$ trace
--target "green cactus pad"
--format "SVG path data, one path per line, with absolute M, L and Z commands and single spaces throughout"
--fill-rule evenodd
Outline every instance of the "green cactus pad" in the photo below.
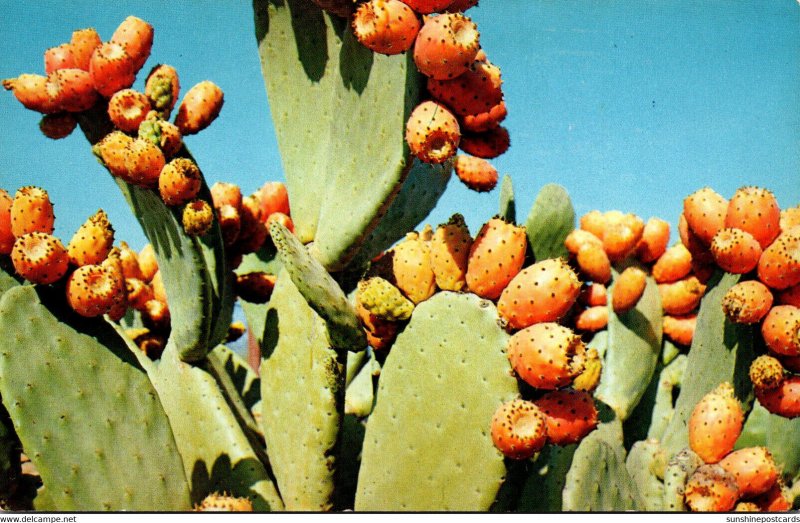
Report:
M 669 461 L 664 473 L 664 497 L 663 510 L 667 511 L 682 512 L 687 510 L 684 500 L 684 493 L 685 485 L 688 479 L 703 462 L 697 455 L 688 448 L 684 448 L 674 455 Z
M 13 267 L 8 259 L 0 255 L 0 296 L 9 289 L 18 285 L 19 282 L 14 275 Z
M 569 256 L 563 242 L 575 226 L 575 213 L 568 193 L 564 188 L 556 184 L 547 184 L 539 192 L 527 218 L 526 227 L 529 242 L 536 260 Z
M 664 486 L 662 479 L 666 465 L 663 452 L 657 440 L 650 439 L 636 442 L 631 448 L 626 461 L 626 467 L 633 482 L 637 487 L 643 503 L 643 510 L 650 511 L 662 511 L 664 500 Z
M 417 306 L 407 327 L 398 337 L 383 366 L 375 407 L 369 419 L 365 438 L 355 506 L 356 510 L 387 510 L 391 511 L 444 510 L 486 511 L 492 504 L 506 473 L 503 457 L 493 445 L 489 433 L 492 416 L 500 405 L 518 394 L 517 384 L 511 373 L 505 350 L 508 334 L 499 327 L 496 309 L 491 303 L 472 294 L 441 292 Z
M 512 180 L 510 176 L 504 174 L 501 184 L 499 202 L 499 215 L 505 220 L 510 223 L 516 223 L 516 204 Z
M 216 379 L 220 389 L 231 409 L 239 420 L 242 427 L 251 438 L 263 439 L 260 427 L 256 422 L 253 416 L 253 409 L 260 401 L 260 379 L 250 367 L 248 363 L 224 345 L 220 345 L 209 353 L 203 367 L 208 372 Z M 264 446 L 259 442 L 258 447 Z
M 374 400 L 374 378 L 380 374 L 381 367 L 370 350 L 367 359 L 352 379 L 347 384 L 345 395 L 344 413 L 349 415 L 351 414 L 361 418 L 368 416 L 372 411 Z M 348 365 L 352 356 L 364 354 L 366 351 L 358 353 L 348 353 Z
M 270 227 L 270 233 L 278 250 L 282 264 L 296 287 L 307 301 L 310 307 L 325 320 L 332 345 L 335 349 L 358 351 L 367 347 L 366 339 L 354 309 L 339 286 L 317 260 L 312 257 L 296 237 L 278 222 L 274 220 Z
M 213 375 L 201 368 L 181 362 L 173 352 L 165 352 L 158 364 L 150 374 L 171 424 L 187 476 L 190 481 L 192 503 L 196 504 L 212 492 L 228 492 L 235 496 L 250 498 L 256 511 L 283 510 L 283 505 L 265 465 L 266 456 L 263 449 L 241 428 L 241 421 L 236 412 L 231 409 Z
M 754 358 L 752 327 L 729 322 L 724 315 L 721 305 L 722 298 L 729 288 L 739 281 L 739 275 L 718 272 L 708 283 L 706 294 L 702 300 L 693 341 L 689 353 L 680 393 L 675 408 L 675 413 L 666 431 L 662 443 L 669 457 L 688 445 L 688 434 L 687 423 L 693 409 L 703 396 L 725 381 L 732 383 L 738 399 L 748 405 L 752 392 L 752 386 L 748 374 L 749 366 Z
M 662 345 L 662 310 L 657 286 L 654 280 L 648 276 L 645 291 L 635 308 L 620 315 L 616 315 L 609 299 L 608 346 L 603 358 L 603 365 L 600 383 L 594 395 L 613 408 L 622 420 L 627 419 L 644 394 L 656 368 Z M 615 279 L 619 275 L 614 271 Z M 613 294 L 613 285 L 609 291 Z
M 756 401 L 745 422 L 742 432 L 736 443 L 736 449 L 755 446 L 765 446 L 770 450 L 776 462 L 786 478 L 795 478 L 800 472 L 800 447 L 797 440 L 800 429 L 800 418 L 788 419 L 770 413 Z
M 270 274 L 276 275 L 280 272 L 281 264 L 274 245 L 271 240 L 266 242 L 259 251 L 244 256 L 239 266 L 235 272 L 238 275 L 246 274 L 252 272 L 264 272 Z M 263 304 L 252 303 L 241 299 L 239 302 L 245 315 L 248 328 L 255 337 L 259 347 L 262 343 L 264 338 L 265 321 L 268 304 Z
M 21 465 L 20 460 L 21 444 L 14 430 L 13 423 L 9 415 L 4 406 L 0 404 L 0 505 L 11 496 L 17 488 L 21 473 Z
M 11 340 L 0 353 L 0 393 L 26 452 L 38 469 L 48 492 L 50 506 L 62 511 L 99 510 L 187 510 L 191 507 L 186 478 L 170 425 L 157 395 L 146 374 L 113 328 L 101 319 L 88 320 L 79 317 L 63 306 L 63 295 L 56 291 L 50 296 L 32 286 L 19 286 L 5 292 L 0 301 L 0 339 Z
M 268 348 L 260 368 L 262 405 L 262 427 L 275 476 L 287 510 L 327 511 L 332 508 L 336 459 L 335 453 L 343 412 L 345 377 L 345 353 L 331 348 L 325 322 L 312 310 L 285 271 L 279 275 L 269 306 L 268 316 L 274 318 L 276 339 L 264 340 Z
M 520 512 L 562 512 L 563 501 L 562 496 L 567 474 L 570 469 L 577 444 L 564 446 L 547 445 L 533 462 L 531 472 L 522 490 L 516 509 Z
M 675 410 L 674 399 L 674 390 L 680 389 L 685 372 L 688 359 L 686 355 L 680 355 L 660 372 L 657 383 L 657 389 L 651 415 L 650 424 L 647 433 L 647 438 L 663 439 L 667 429 L 674 415 Z

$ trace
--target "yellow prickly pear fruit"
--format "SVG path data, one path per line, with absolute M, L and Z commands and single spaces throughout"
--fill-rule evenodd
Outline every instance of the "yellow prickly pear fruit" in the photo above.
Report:
M 423 239 L 417 233 L 413 232 L 408 234 L 404 240 L 393 248 L 393 275 L 399 289 L 414 303 L 419 303 L 431 297 L 435 292 L 436 288 L 435 277 L 432 267 L 429 248 Z
M 381 319 L 391 321 L 403 321 L 409 319 L 414 308 L 414 304 L 404 296 L 399 289 L 383 278 L 373 277 L 366 280 L 362 280 L 358 285 L 357 301 L 363 306 L 365 310 Z
M 431 262 L 437 285 L 441 290 L 462 291 L 466 285 L 467 264 L 471 245 L 473 241 L 463 217 L 461 214 L 454 214 L 447 223 L 438 226 L 430 242 Z

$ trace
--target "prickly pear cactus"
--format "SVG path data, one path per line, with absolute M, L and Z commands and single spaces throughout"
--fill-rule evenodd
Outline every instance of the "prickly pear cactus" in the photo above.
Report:
M 536 260 L 568 256 L 564 243 L 566 236 L 574 229 L 575 219 L 574 209 L 568 194 L 564 188 L 556 184 L 546 184 L 539 192 L 527 218 L 526 227 L 529 242 L 531 246 Z
M 516 204 L 512 180 L 510 176 L 505 175 L 502 180 L 500 188 L 499 209 L 499 213 L 508 223 L 516 223 Z
M 471 294 L 441 292 L 417 306 L 407 327 L 398 337 L 382 369 L 376 404 L 367 426 L 355 505 L 356 510 L 487 510 L 492 504 L 506 473 L 503 457 L 493 445 L 489 433 L 491 419 L 497 407 L 518 394 L 516 381 L 511 377 L 505 350 L 508 334 L 498 327 L 498 316 L 492 304 Z
M 650 511 L 663 511 L 664 487 L 662 480 L 666 464 L 663 452 L 657 440 L 649 439 L 636 442 L 631 448 L 626 461 L 626 466 L 631 478 L 638 489 L 643 503 L 643 510 Z
M 532 468 L 520 494 L 516 509 L 520 512 L 558 512 L 562 511 L 563 502 L 562 497 L 567 475 L 570 469 L 577 444 L 562 446 L 547 445 L 540 453 L 532 464 Z
M 664 477 L 664 499 L 663 510 L 679 512 L 687 510 L 684 499 L 685 485 L 688 479 L 703 462 L 697 455 L 688 448 L 684 448 L 674 455 L 669 461 L 665 470 Z

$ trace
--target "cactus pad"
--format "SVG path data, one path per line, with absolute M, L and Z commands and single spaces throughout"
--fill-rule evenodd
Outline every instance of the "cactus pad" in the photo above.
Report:
M 499 205 L 499 215 L 504 218 L 508 223 L 516 223 L 516 204 L 512 180 L 510 176 L 504 175 L 501 183 Z
M 638 488 L 643 504 L 643 510 L 650 511 L 663 511 L 664 495 L 664 486 L 662 480 L 666 464 L 663 453 L 657 440 L 649 439 L 636 442 L 631 448 L 626 461 L 626 467 L 634 483 Z
M 546 445 L 532 464 L 532 469 L 522 489 L 516 509 L 521 512 L 561 512 L 563 503 L 562 496 L 567 474 L 570 469 L 577 444 L 562 446 Z
M 685 485 L 688 479 L 699 466 L 703 465 L 703 461 L 693 452 L 689 448 L 684 448 L 673 456 L 668 463 L 664 475 L 664 497 L 663 510 L 679 512 L 687 510 L 684 500 L 684 493 Z
M 547 184 L 539 192 L 527 218 L 526 227 L 529 242 L 531 246 L 536 260 L 560 257 L 567 257 L 568 253 L 564 245 L 564 241 L 569 233 L 574 229 L 575 215 L 573 207 L 567 191 L 562 187 L 556 184 Z

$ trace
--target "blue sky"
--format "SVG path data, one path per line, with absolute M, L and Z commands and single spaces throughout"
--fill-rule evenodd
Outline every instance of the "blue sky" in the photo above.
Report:
M 657 215 L 675 224 L 685 196 L 708 184 L 728 198 L 740 185 L 763 185 L 774 191 L 782 207 L 800 204 L 800 7 L 796 0 L 684 0 L 481 0 L 481 6 L 469 12 L 481 30 L 481 41 L 490 59 L 502 68 L 512 148 L 494 164 L 514 180 L 520 216 L 525 216 L 540 187 L 551 181 L 566 186 L 580 215 L 593 209 L 618 209 L 648 217 Z M 106 40 L 123 18 L 133 13 L 155 26 L 154 50 L 136 87 L 142 87 L 145 72 L 156 63 L 169 63 L 179 70 L 183 90 L 206 78 L 221 86 L 227 97 L 220 118 L 207 130 L 186 140 L 211 184 L 218 180 L 236 182 L 249 193 L 268 180 L 283 180 L 257 53 L 250 1 L 201 0 L 163 2 L 127 0 L 99 3 L 86 0 L 67 3 L 51 0 L 24 3 L 1 0 L 0 79 L 43 70 L 42 52 L 69 39 L 72 30 L 93 26 Z M 11 193 L 24 184 L 45 186 L 56 206 L 56 231 L 66 242 L 82 221 L 102 206 L 109 214 L 120 238 L 138 249 L 145 240 L 111 178 L 95 160 L 79 132 L 61 141 L 48 140 L 38 132 L 39 115 L 24 109 L 10 93 L 0 92 L 0 185 Z M 455 178 L 428 221 L 436 225 L 455 211 L 464 214 L 473 232 L 497 211 L 498 191 L 480 195 L 467 190 Z

